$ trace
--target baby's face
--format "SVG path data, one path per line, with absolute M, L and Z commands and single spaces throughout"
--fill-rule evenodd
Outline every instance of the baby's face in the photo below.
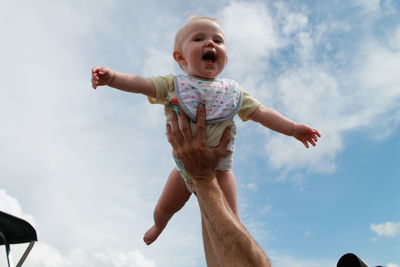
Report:
M 189 75 L 202 78 L 214 79 L 223 71 L 228 59 L 223 32 L 219 25 L 211 21 L 205 20 L 199 20 L 187 24 L 183 30 L 180 44 L 176 50 L 181 53 L 182 57 L 180 61 L 175 58 L 182 67 L 187 73 Z

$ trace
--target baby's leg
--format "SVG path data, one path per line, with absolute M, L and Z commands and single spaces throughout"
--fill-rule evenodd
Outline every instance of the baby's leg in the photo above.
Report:
M 190 197 L 191 193 L 188 191 L 184 182 L 180 175 L 179 171 L 175 167 L 170 174 L 165 185 L 162 193 L 158 201 L 153 214 L 155 224 L 146 232 L 143 238 L 144 242 L 149 245 L 156 240 L 159 235 L 163 230 L 174 213 L 175 213 L 181 209 Z
M 230 170 L 217 170 L 216 173 L 217 180 L 220 187 L 231 209 L 238 219 L 240 219 L 239 215 L 237 199 L 237 188 L 234 173 Z

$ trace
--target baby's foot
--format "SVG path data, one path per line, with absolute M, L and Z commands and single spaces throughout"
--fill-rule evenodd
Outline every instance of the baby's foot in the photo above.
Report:
M 160 228 L 155 225 L 154 225 L 149 229 L 148 229 L 143 238 L 144 242 L 148 245 L 149 245 L 155 241 L 163 230 L 163 228 Z

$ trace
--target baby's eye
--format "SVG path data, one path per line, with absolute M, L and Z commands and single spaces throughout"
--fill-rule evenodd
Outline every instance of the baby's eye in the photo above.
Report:
M 201 37 L 195 37 L 193 40 L 196 42 L 202 41 L 204 39 Z
M 215 39 L 214 42 L 218 44 L 223 44 L 223 40 L 219 39 Z

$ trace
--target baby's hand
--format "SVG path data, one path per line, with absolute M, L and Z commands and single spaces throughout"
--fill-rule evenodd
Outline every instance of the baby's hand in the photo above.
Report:
M 97 66 L 92 69 L 92 79 L 91 77 L 92 86 L 95 90 L 97 87 L 97 86 L 110 85 L 112 82 L 114 78 L 115 72 L 106 67 L 102 67 Z
M 305 145 L 306 148 L 310 148 L 308 143 L 313 144 L 311 145 L 316 146 L 316 142 L 318 141 L 318 137 L 321 137 L 321 134 L 315 129 L 303 124 L 296 124 L 294 131 L 293 137 L 294 137 Z

